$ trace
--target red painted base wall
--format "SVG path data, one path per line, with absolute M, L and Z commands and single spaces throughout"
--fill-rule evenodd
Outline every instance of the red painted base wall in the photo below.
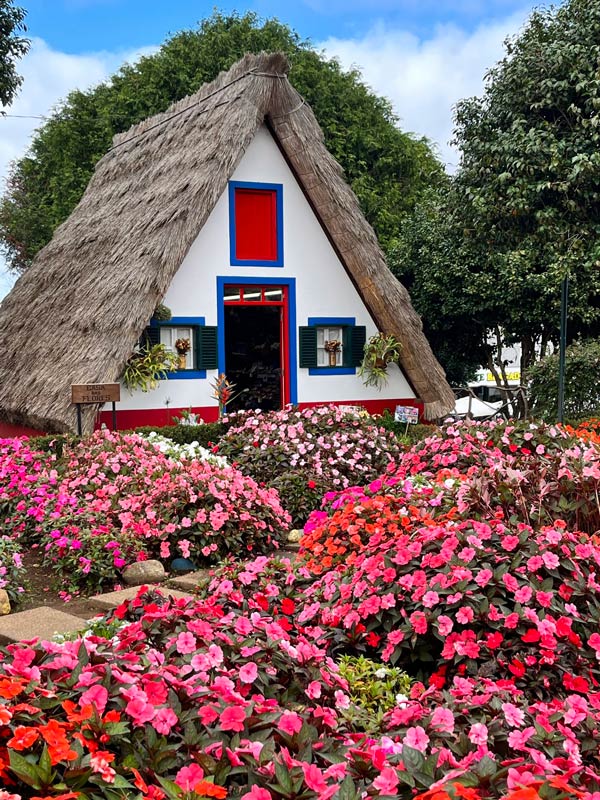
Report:
M 134 410 L 117 411 L 117 426 L 119 430 L 125 430 L 143 426 L 162 427 L 174 424 L 184 411 L 189 411 L 189 408 L 162 408 L 158 409 Z M 381 414 L 387 409 L 393 413 L 396 406 L 400 405 L 418 407 L 421 417 L 423 410 L 423 404 L 414 398 L 405 399 L 357 401 L 336 401 L 333 405 L 350 405 L 363 406 L 370 414 Z M 206 422 L 215 422 L 218 418 L 218 407 L 192 407 L 191 411 L 199 416 Z M 112 412 L 105 411 L 100 414 L 97 424 L 97 428 L 104 423 L 108 428 L 112 428 Z M 323 403 L 315 402 L 311 403 L 299 403 L 299 409 L 308 408 L 323 405 Z
M 0 438 L 12 438 L 26 436 L 28 437 L 33 436 L 41 436 L 46 435 L 46 433 L 32 428 L 14 425 L 4 422 L 0 422 Z

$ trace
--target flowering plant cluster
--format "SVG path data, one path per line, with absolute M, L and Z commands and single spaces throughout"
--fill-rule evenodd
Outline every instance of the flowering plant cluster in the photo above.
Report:
M 210 461 L 173 459 L 141 436 L 119 434 L 103 430 L 64 452 L 62 459 L 58 460 L 28 450 L 25 443 L 6 445 L 0 456 L 0 500 L 5 530 L 42 548 L 60 576 L 70 581 L 69 590 L 86 585 L 96 589 L 115 581 L 117 571 L 133 560 L 154 557 L 169 560 L 178 553 L 187 558 L 209 561 L 222 557 L 231 551 L 257 553 L 273 549 L 290 522 L 274 490 L 260 487 L 251 479 L 232 467 Z
M 293 525 L 304 525 L 308 511 L 317 506 L 325 491 L 340 490 L 352 485 L 372 480 L 385 470 L 390 462 L 398 458 L 402 449 L 393 434 L 373 424 L 373 420 L 358 409 L 350 406 L 320 406 L 315 408 L 299 410 L 286 409 L 274 412 L 239 412 L 227 418 L 228 430 L 219 443 L 219 453 L 226 456 L 246 474 L 265 484 L 277 486 L 284 506 L 292 516 Z
M 180 444 L 167 437 L 153 431 L 147 434 L 137 434 L 141 435 L 162 453 L 173 459 L 182 460 L 197 460 L 212 464 L 219 467 L 225 467 L 229 466 L 227 459 L 218 455 L 195 441 L 188 443 Z M 194 415 L 189 415 L 185 420 L 193 420 L 179 423 L 192 426 L 199 424 Z

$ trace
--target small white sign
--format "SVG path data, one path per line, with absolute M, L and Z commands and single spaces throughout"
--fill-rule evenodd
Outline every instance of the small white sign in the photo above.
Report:
M 418 407 L 406 406 L 397 405 L 395 409 L 395 416 L 394 414 L 395 421 L 408 424 L 417 424 L 419 420 L 419 411 Z

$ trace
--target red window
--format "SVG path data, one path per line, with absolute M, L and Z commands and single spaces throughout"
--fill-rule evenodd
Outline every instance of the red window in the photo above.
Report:
M 269 261 L 276 261 L 278 257 L 277 203 L 277 192 L 273 190 L 264 190 L 240 188 L 235 188 L 235 256 L 236 260 Z

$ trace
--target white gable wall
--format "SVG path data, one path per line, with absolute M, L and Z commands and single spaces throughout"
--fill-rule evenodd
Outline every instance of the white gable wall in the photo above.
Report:
M 230 276 L 238 282 L 240 278 L 296 278 L 296 326 L 306 325 L 309 317 L 355 317 L 357 325 L 366 325 L 368 338 L 378 332 L 376 326 L 325 234 L 267 128 L 263 126 L 258 132 L 234 173 L 231 180 L 283 184 L 284 268 L 230 266 L 229 223 L 229 203 L 227 190 L 223 193 L 176 274 L 163 301 L 171 310 L 174 317 L 203 316 L 207 325 L 217 325 L 217 276 Z M 297 369 L 298 403 L 409 398 L 416 396 L 397 365 L 389 365 L 389 383 L 380 391 L 365 386 L 357 375 L 309 375 L 307 369 Z M 159 388 L 151 392 L 130 394 L 124 389 L 120 409 L 183 408 L 190 406 L 216 406 L 216 401 L 210 398 L 210 385 L 217 370 L 208 372 L 207 379 L 174 379 L 161 382 Z

